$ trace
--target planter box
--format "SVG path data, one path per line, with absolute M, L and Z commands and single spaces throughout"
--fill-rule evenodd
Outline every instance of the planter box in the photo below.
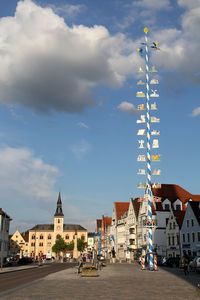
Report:
M 90 268 L 92 269 L 87 268 L 87 269 L 82 268 L 82 275 L 80 276 L 85 277 L 95 277 L 99 276 L 98 271 L 99 270 L 95 269 Z

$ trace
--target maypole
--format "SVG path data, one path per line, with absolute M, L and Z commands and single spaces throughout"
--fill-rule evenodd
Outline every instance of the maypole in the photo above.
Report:
M 146 123 L 146 137 L 147 135 L 146 144 L 146 155 L 139 155 L 137 160 L 140 162 L 146 162 L 146 173 L 144 169 L 139 169 L 138 175 L 146 175 L 147 179 L 145 184 L 141 182 L 138 184 L 138 188 L 145 188 L 145 196 L 144 201 L 146 201 L 147 205 L 146 219 L 143 225 L 148 231 L 148 239 L 147 250 L 149 258 L 149 271 L 154 269 L 153 244 L 152 235 L 153 227 L 156 223 L 155 220 L 152 220 L 152 203 L 154 200 L 152 192 L 152 187 L 151 178 L 152 174 L 151 169 L 151 135 L 158 135 L 161 133 L 157 130 L 150 131 L 150 122 L 159 123 L 161 120 L 155 117 L 150 117 L 150 110 L 157 110 L 156 104 L 155 102 L 150 104 L 150 97 L 159 97 L 156 90 L 151 90 L 152 94 L 149 93 L 150 88 L 150 84 L 158 84 L 158 79 L 152 79 L 150 82 L 149 76 L 149 72 L 157 72 L 153 66 L 151 71 L 149 70 L 148 35 L 148 28 L 146 27 L 144 28 L 145 38 L 145 43 L 142 43 L 142 48 L 137 49 L 142 57 L 144 48 L 145 50 L 145 63 L 146 67 L 145 71 L 146 79 L 146 108 L 143 103 L 138 106 L 138 110 L 146 110 L 146 122 L 145 119 L 145 115 L 141 115 L 139 120 L 137 120 L 137 123 Z M 153 140 L 152 148 L 159 148 L 158 138 Z M 160 161 L 160 155 L 152 155 L 152 161 Z M 144 140 L 138 140 L 140 146 L 139 149 L 145 149 L 144 144 Z M 136 95 L 138 97 L 145 97 L 145 93 L 139 90 Z M 153 43 L 150 47 L 158 50 L 158 42 L 153 42 Z M 138 135 L 145 135 L 145 129 L 138 129 Z M 160 175 L 160 169 L 154 170 L 153 175 Z M 145 81 L 139 80 L 137 84 L 140 85 L 145 85 Z M 138 72 L 145 73 L 140 66 Z
M 150 224 L 152 224 L 152 201 L 151 180 L 151 156 L 150 133 L 150 121 L 149 94 L 149 65 L 148 60 L 149 62 L 148 51 L 148 40 L 147 36 L 148 32 L 148 28 L 146 27 L 144 28 L 145 36 L 145 47 L 146 75 L 146 114 L 147 122 L 146 120 L 147 130 L 147 181 L 146 194 L 148 202 L 148 216 L 147 218 Z M 149 269 L 153 271 L 153 259 L 152 232 L 152 226 L 150 226 L 149 229 L 148 243 L 149 257 Z

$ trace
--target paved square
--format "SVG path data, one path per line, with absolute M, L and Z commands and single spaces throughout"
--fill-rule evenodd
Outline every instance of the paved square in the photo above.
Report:
M 75 269 L 69 269 L 52 274 L 40 281 L 10 293 L 0 298 L 3 299 L 14 299 L 18 300 L 25 299 L 34 299 L 43 300 L 48 299 L 57 300 L 61 299 L 66 300 L 130 300 L 134 299 L 139 300 L 194 300 L 200 299 L 200 295 L 199 290 L 195 287 L 196 282 L 192 284 L 186 281 L 182 270 L 178 270 L 173 274 L 163 269 L 156 272 L 145 271 L 141 271 L 139 266 L 134 264 L 109 264 L 100 272 L 100 276 L 91 278 L 82 277 L 76 273 Z M 193 277 L 199 279 L 191 274 L 191 281 Z

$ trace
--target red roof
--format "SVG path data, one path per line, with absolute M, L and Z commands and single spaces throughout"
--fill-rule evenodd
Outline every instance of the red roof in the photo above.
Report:
M 134 198 L 131 198 L 133 206 L 133 207 L 135 211 L 136 218 L 138 218 L 140 206 L 140 201 L 139 203 L 138 198 L 132 199 Z
M 104 217 L 104 221 L 105 227 L 110 226 L 111 226 L 112 221 L 112 217 Z
M 177 223 L 179 226 L 179 228 L 181 228 L 183 221 L 185 213 L 185 211 L 173 211 L 174 214 L 176 218 L 177 222 Z
M 186 206 L 184 204 L 190 199 L 192 199 L 194 201 L 200 201 L 200 195 L 194 195 L 185 190 L 179 186 L 175 184 L 161 184 L 161 188 L 152 188 L 152 191 L 154 196 L 161 197 L 163 202 L 165 199 L 169 199 L 172 202 L 176 201 L 178 198 L 183 204 L 183 210 L 186 210 Z
M 119 218 L 119 217 L 123 216 L 126 211 L 128 210 L 129 206 L 129 202 L 114 202 L 115 207 L 116 211 L 117 221 Z

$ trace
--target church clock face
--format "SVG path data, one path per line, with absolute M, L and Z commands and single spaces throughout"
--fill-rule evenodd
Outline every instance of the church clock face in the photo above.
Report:
M 57 226 L 57 229 L 60 230 L 60 226 Z

